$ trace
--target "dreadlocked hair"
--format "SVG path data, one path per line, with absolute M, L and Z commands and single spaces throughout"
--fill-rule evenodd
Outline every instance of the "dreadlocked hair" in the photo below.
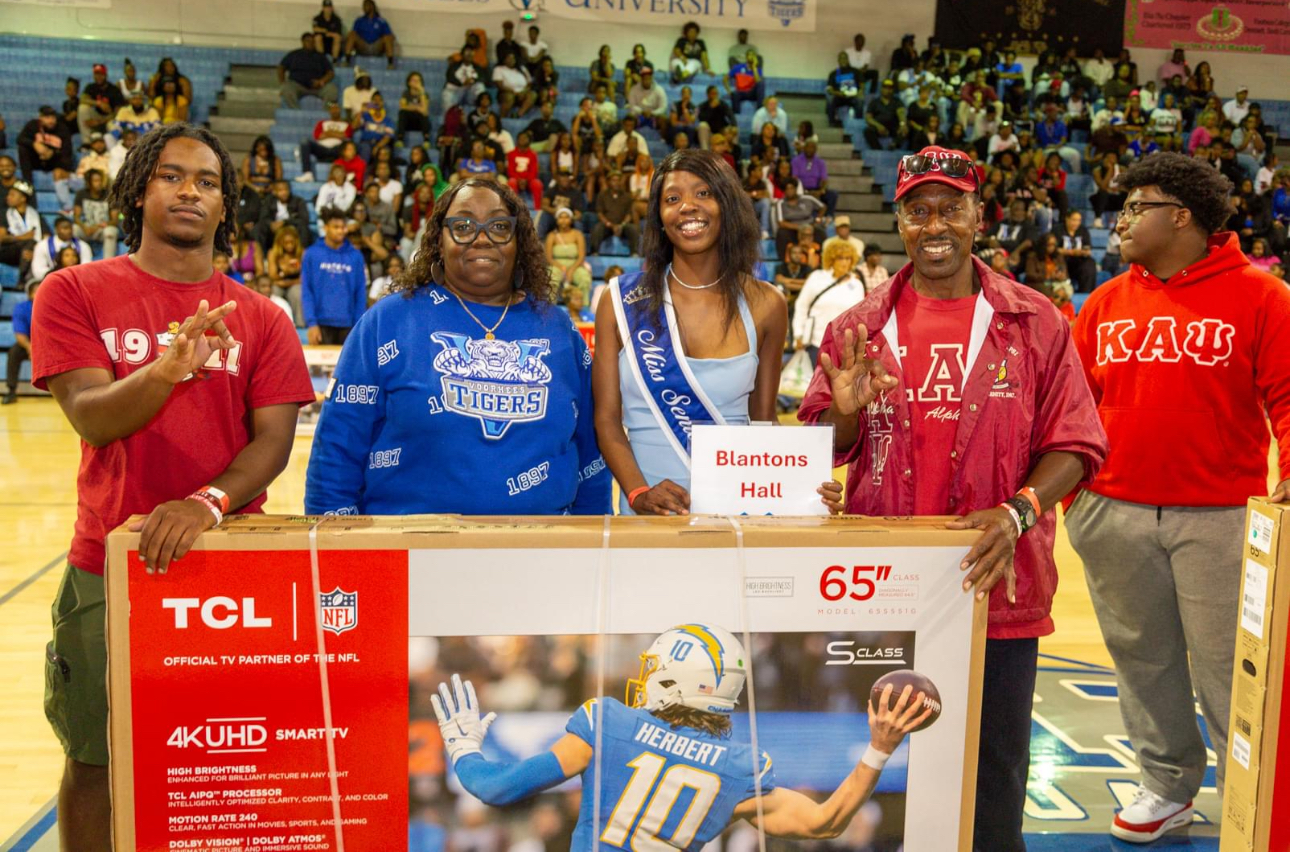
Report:
M 668 724 L 674 730 L 680 727 L 692 728 L 717 738 L 729 738 L 732 733 L 732 724 L 729 716 L 704 711 L 681 704 L 672 704 L 651 712 L 655 717 Z
M 1232 210 L 1231 193 L 1233 188 L 1229 179 L 1204 162 L 1176 153 L 1161 152 L 1145 158 L 1124 171 L 1117 182 L 1117 190 L 1126 194 L 1136 188 L 1154 185 L 1165 195 L 1175 199 L 1190 211 L 1196 224 L 1209 235 L 1224 229 Z
M 213 151 L 220 163 L 220 179 L 225 219 L 215 233 L 214 250 L 232 256 L 232 239 L 236 232 L 237 204 L 238 198 L 236 169 L 224 145 L 207 129 L 186 123 L 174 123 L 155 128 L 140 138 L 129 152 L 117 177 L 110 187 L 108 201 L 110 206 L 122 212 L 124 240 L 130 253 L 138 251 L 142 240 L 143 218 L 142 202 L 149 182 L 155 173 L 161 153 L 170 140 L 180 138 L 193 139 L 205 145 Z
M 550 267 L 526 206 L 508 185 L 481 178 L 468 178 L 453 185 L 441 194 L 427 220 L 422 241 L 406 271 L 390 284 L 390 292 L 403 291 L 408 297 L 420 289 L 435 283 L 442 285 L 447 282 L 435 280 L 435 267 L 443 274 L 443 241 L 451 239 L 444 231 L 444 220 L 457 194 L 469 187 L 485 189 L 497 195 L 509 214 L 516 218 L 515 229 L 516 255 L 513 282 L 514 289 L 524 292 L 539 306 L 555 304 L 559 294 L 550 272 Z M 483 234 L 476 237 L 487 239 Z

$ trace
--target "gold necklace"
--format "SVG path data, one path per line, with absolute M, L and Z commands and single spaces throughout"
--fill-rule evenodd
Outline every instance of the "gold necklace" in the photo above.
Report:
M 448 287 L 444 287 L 452 293 L 468 316 L 480 326 L 485 332 L 485 340 L 492 340 L 496 338 L 494 332 L 504 320 L 508 312 L 511 304 L 511 297 L 508 295 L 506 304 L 501 316 L 497 322 L 490 328 L 480 321 L 466 305 L 465 301 L 456 293 L 455 289 Z

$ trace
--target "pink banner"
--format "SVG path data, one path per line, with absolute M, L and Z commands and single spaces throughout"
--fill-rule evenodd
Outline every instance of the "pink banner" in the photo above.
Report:
M 1290 54 L 1290 4 L 1285 0 L 1248 0 L 1244 2 L 1217 3 L 1212 0 L 1130 0 L 1126 3 L 1124 41 L 1125 47 L 1136 47 L 1275 54 Z

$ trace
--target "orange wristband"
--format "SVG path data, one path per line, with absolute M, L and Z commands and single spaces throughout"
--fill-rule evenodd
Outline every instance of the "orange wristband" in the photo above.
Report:
M 628 506 L 631 507 L 638 496 L 651 490 L 651 486 L 645 485 L 637 488 L 628 493 L 627 500 Z
M 1036 520 L 1042 516 L 1042 509 L 1035 489 L 1029 486 L 1025 486 L 1018 492 L 1018 496 L 1025 498 L 1031 504 L 1035 511 Z

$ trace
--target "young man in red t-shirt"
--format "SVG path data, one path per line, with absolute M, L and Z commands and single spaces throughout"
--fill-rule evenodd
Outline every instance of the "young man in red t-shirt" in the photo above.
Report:
M 1150 842 L 1171 829 L 1192 824 L 1192 801 L 1207 771 L 1207 749 L 1195 717 L 1198 702 L 1217 758 L 1218 792 L 1222 797 L 1242 567 L 1241 545 L 1248 497 L 1267 491 L 1270 419 L 1281 452 L 1274 501 L 1290 500 L 1290 294 L 1282 282 L 1248 264 L 1234 233 L 1222 232 L 1229 215 L 1230 181 L 1201 160 L 1157 152 L 1124 172 L 1116 188 L 1129 194 L 1116 228 L 1130 270 L 1096 289 L 1077 317 L 1073 333 L 1111 445 L 1105 466 L 1065 513 L 1071 543 L 1082 558 L 1094 608 L 1116 669 L 1120 711 L 1144 777 L 1137 793 L 1111 824 L 1112 835 L 1133 842 Z
M 1052 633 L 1051 604 L 1056 585 L 1054 504 L 1072 489 L 1097 473 L 1107 446 L 1064 319 L 1043 295 L 996 275 L 970 252 L 983 213 L 974 165 L 959 152 L 931 147 L 901 160 L 896 191 L 898 228 L 911 262 L 864 301 L 833 320 L 822 341 L 818 368 L 798 413 L 802 421 L 834 424 L 836 464 L 848 463 L 846 511 L 872 515 L 963 515 L 947 526 L 984 532 L 963 560 L 964 588 L 990 600 L 983 692 L 989 698 L 981 719 L 973 848 L 995 852 L 1022 852 L 1032 704 L 1039 637 Z
M 33 319 L 33 383 L 50 390 L 82 440 L 77 519 L 66 572 L 53 608 L 54 638 L 48 649 L 46 713 L 68 756 L 58 802 L 62 849 L 110 850 L 104 583 L 105 536 L 133 514 L 146 514 L 138 553 L 149 571 L 163 572 L 228 511 L 259 512 L 268 486 L 288 462 L 299 406 L 315 398 L 296 332 L 278 306 L 213 269 L 213 251 L 229 252 L 236 219 L 236 170 L 223 146 L 210 132 L 182 123 L 154 129 L 132 149 L 112 189 L 111 206 L 124 212 L 128 255 L 54 272 L 45 279 Z

